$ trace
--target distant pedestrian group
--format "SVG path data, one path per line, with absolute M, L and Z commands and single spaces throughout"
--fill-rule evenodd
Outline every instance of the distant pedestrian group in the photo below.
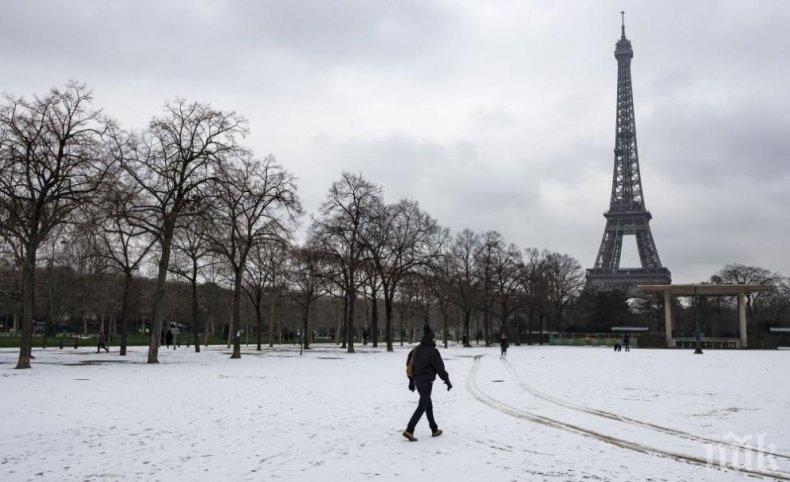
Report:
M 164 344 L 169 350 L 171 344 L 174 351 L 176 348 L 175 336 L 177 333 L 172 326 L 166 330 L 163 328 L 160 340 L 160 345 Z
M 622 340 L 622 345 L 619 341 L 614 344 L 614 351 L 622 351 L 624 346 L 626 352 L 630 351 L 630 335 L 629 333 L 625 333 Z

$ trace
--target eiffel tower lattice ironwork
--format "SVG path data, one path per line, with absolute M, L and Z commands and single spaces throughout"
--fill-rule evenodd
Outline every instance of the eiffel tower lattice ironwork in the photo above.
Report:
M 671 272 L 662 266 L 649 225 L 651 215 L 645 207 L 639 166 L 631 75 L 631 62 L 633 52 L 630 41 L 625 37 L 624 20 L 621 29 L 622 35 L 616 45 L 615 54 L 618 66 L 616 133 L 614 155 L 614 172 L 609 210 L 604 214 L 606 224 L 594 267 L 587 270 L 587 283 L 589 287 L 600 290 L 620 289 L 631 293 L 639 284 L 671 284 Z M 635 236 L 642 268 L 620 268 L 623 238 L 626 234 Z

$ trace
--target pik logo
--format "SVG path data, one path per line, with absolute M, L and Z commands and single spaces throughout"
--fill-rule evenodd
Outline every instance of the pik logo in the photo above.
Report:
M 774 444 L 765 445 L 766 434 L 740 436 L 730 430 L 726 435 L 721 436 L 721 444 L 707 444 L 706 449 L 706 460 L 709 465 L 731 465 L 737 467 L 752 469 L 769 469 L 778 470 L 777 462 L 773 454 L 777 452 Z

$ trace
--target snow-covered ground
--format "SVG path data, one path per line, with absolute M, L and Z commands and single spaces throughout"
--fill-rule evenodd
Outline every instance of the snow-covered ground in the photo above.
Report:
M 790 351 L 710 351 L 695 357 L 690 351 L 637 349 L 620 353 L 597 347 L 511 347 L 506 361 L 499 357 L 498 348 L 441 349 L 455 387 L 448 393 L 440 382 L 434 385 L 434 408 L 444 436 L 432 439 L 424 418 L 416 429 L 417 443 L 408 443 L 401 434 L 418 398 L 407 389 L 404 367 L 407 346 L 392 353 L 362 347 L 352 356 L 334 347 L 320 346 L 300 357 L 296 347 L 247 351 L 241 360 L 230 360 L 224 347 L 211 347 L 198 354 L 184 347 L 174 351 L 162 350 L 158 367 L 144 364 L 145 348 L 134 347 L 127 359 L 88 350 L 35 350 L 36 362 L 32 370 L 14 370 L 15 350 L 0 350 L 0 480 L 368 480 L 669 480 L 744 480 L 750 475 L 731 467 L 735 464 L 760 473 L 790 478 Z M 773 455 L 736 447 L 761 443 Z M 726 446 L 710 445 L 730 433 Z M 710 456 L 725 468 L 704 465 Z

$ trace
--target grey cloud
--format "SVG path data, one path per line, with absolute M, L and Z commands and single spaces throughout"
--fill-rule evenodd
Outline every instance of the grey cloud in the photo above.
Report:
M 2 91 L 28 95 L 73 78 L 89 82 L 101 104 L 126 127 L 139 128 L 160 109 L 164 98 L 180 95 L 212 102 L 217 107 L 237 110 L 251 119 L 250 146 L 261 154 L 272 153 L 297 175 L 306 209 L 314 210 L 341 169 L 359 171 L 384 187 L 387 198 L 414 197 L 444 224 L 453 228 L 496 229 L 519 245 L 544 247 L 570 253 L 588 267 L 593 261 L 603 227 L 611 182 L 616 76 L 614 53 L 622 1 L 568 4 L 560 2 L 321 1 L 80 1 L 4 2 L 0 22 L 0 53 L 4 56 Z M 786 239 L 790 239 L 788 138 L 790 101 L 790 3 L 782 1 L 658 2 L 642 0 L 627 3 L 627 33 L 634 45 L 633 76 L 640 153 L 646 198 L 660 255 L 679 281 L 702 280 L 728 261 L 750 262 L 790 274 Z

